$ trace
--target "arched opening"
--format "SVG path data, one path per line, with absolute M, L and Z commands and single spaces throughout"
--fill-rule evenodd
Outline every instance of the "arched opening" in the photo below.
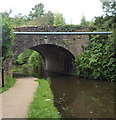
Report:
M 42 45 L 38 45 L 31 48 L 29 49 L 32 49 L 40 53 L 43 59 L 42 70 L 45 71 L 60 73 L 65 74 L 73 74 L 74 72 L 73 60 L 75 59 L 75 58 L 72 53 L 67 50 L 64 48 L 56 45 L 50 44 L 40 44 Z
M 21 67 L 16 71 L 21 71 L 26 74 L 30 74 L 36 77 L 38 77 L 42 75 L 46 77 L 48 73 L 50 76 L 51 72 L 53 76 L 53 73 L 58 73 L 62 74 L 71 75 L 75 73 L 74 65 L 73 64 L 73 60 L 75 59 L 72 53 L 64 48 L 56 45 L 50 44 L 41 44 L 36 46 L 35 46 L 25 50 L 18 56 L 18 64 L 20 65 L 15 67 L 16 68 L 15 70 L 19 67 Z M 38 62 L 42 62 L 40 63 L 38 65 Z M 22 58 L 23 60 L 23 61 L 21 60 Z M 33 66 L 30 65 L 32 64 Z M 23 53 L 25 54 L 22 54 Z M 36 55 L 33 55 L 34 54 Z
M 15 58 L 13 61 L 13 68 L 12 70 L 14 74 L 19 76 L 19 78 L 21 73 L 23 77 L 24 76 L 26 76 L 24 75 L 30 76 L 28 75 L 36 77 L 41 77 L 42 75 L 42 57 L 39 53 L 34 50 L 30 49 L 27 49 L 25 50 L 16 57 Z

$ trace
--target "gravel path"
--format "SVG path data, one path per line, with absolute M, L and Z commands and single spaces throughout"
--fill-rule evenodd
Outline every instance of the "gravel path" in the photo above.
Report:
M 17 79 L 17 81 L 14 87 L 10 88 L 9 90 L 4 92 L 5 93 L 0 94 L 0 100 L 2 97 L 2 118 L 25 118 L 27 115 L 28 108 L 33 99 L 34 94 L 33 94 L 35 91 L 38 83 L 35 81 L 33 81 L 37 79 L 38 78 L 30 77 L 20 77 L 15 79 Z

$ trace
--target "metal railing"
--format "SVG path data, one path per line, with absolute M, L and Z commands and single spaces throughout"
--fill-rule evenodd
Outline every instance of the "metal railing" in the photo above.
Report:
M 105 34 L 110 34 L 113 32 L 13 32 L 14 34 L 19 35 L 92 35 Z

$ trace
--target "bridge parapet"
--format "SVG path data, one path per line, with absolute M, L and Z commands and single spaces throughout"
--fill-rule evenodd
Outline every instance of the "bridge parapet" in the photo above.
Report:
M 87 35 L 46 35 L 48 36 L 42 35 L 16 35 L 14 42 L 13 51 L 15 55 L 16 56 L 23 52 L 26 49 L 31 48 L 38 45 L 43 44 L 51 44 L 59 46 L 64 48 L 71 52 L 74 56 L 83 52 L 82 47 L 82 46 L 86 46 L 89 42 L 89 36 Z M 80 27 L 76 25 L 72 26 L 72 27 L 67 25 L 65 26 L 39 26 L 23 27 L 18 27 L 13 30 L 16 32 L 88 32 L 89 30 L 89 28 L 85 27 Z

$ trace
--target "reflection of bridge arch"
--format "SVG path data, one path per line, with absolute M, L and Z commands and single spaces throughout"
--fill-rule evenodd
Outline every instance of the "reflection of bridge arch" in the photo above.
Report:
M 42 45 L 38 45 L 31 48 L 32 49 L 38 52 L 42 55 L 43 59 L 43 64 L 42 69 L 48 71 L 57 72 L 61 73 L 70 74 L 74 72 L 74 67 L 72 63 L 73 63 L 74 57 L 72 53 L 65 49 L 65 48 L 50 44 L 40 44 Z

